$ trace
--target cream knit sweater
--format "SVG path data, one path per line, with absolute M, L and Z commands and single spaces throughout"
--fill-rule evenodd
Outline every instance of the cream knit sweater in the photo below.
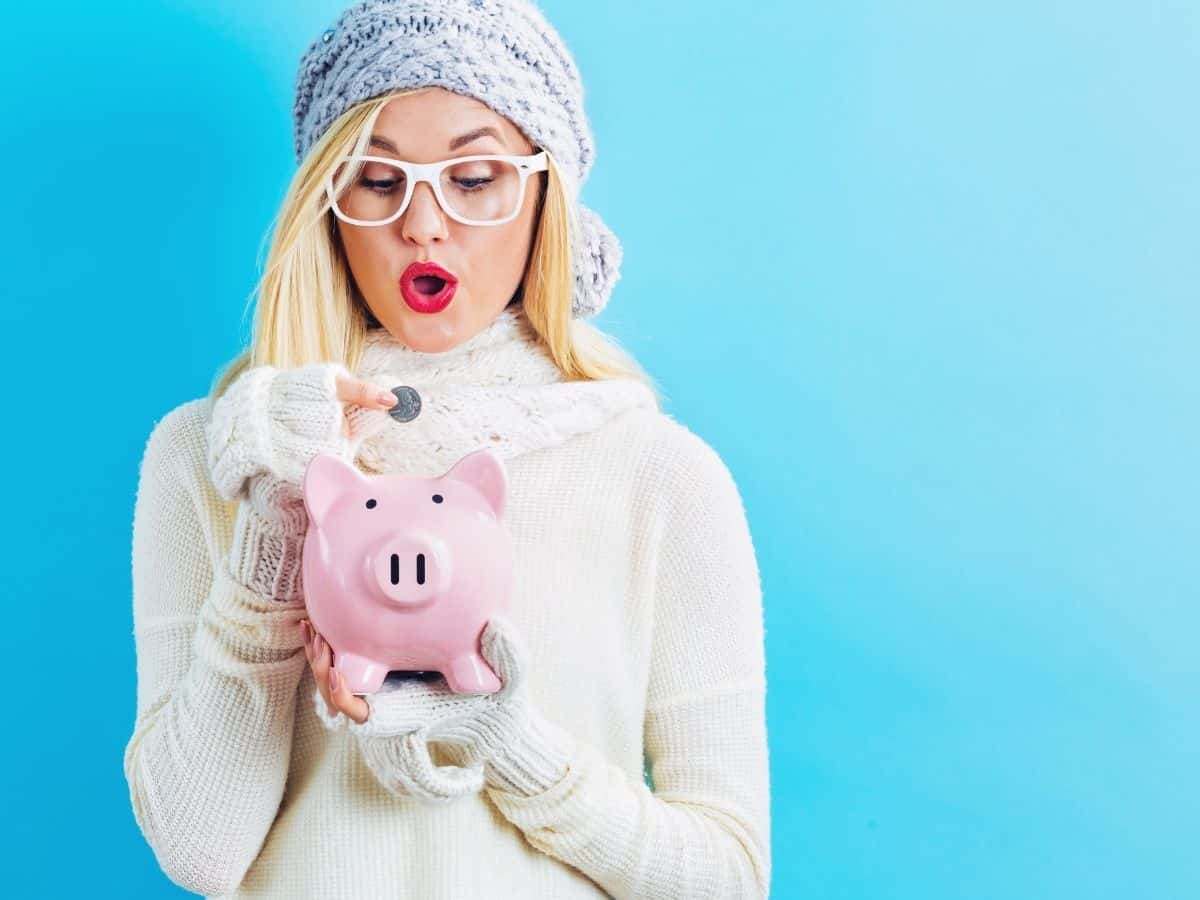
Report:
M 631 407 L 592 431 L 507 460 L 511 501 L 505 517 L 516 547 L 518 589 L 510 617 L 520 628 L 530 656 L 529 692 L 544 715 L 576 738 L 580 748 L 565 777 L 542 794 L 524 798 L 491 788 L 439 806 L 392 794 L 379 784 L 348 732 L 327 730 L 319 720 L 296 614 L 232 581 L 227 564 L 236 505 L 217 496 L 205 460 L 210 400 L 201 397 L 173 409 L 153 428 L 142 459 L 133 528 L 133 609 L 138 668 L 137 719 L 123 759 L 136 821 L 167 876 L 189 890 L 211 897 L 468 899 L 473 898 L 750 898 L 767 896 L 771 866 L 761 582 L 742 501 L 727 466 L 707 443 L 662 412 Z

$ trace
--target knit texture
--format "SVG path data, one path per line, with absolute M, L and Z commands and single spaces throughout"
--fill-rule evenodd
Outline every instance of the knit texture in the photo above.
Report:
M 318 688 L 313 700 L 322 723 L 332 729 L 347 728 L 356 736 L 369 766 L 392 793 L 436 803 L 448 802 L 487 785 L 526 798 L 547 790 L 566 774 L 577 746 L 572 736 L 544 718 L 529 698 L 525 685 L 529 659 L 514 624 L 501 614 L 489 620 L 480 638 L 481 654 L 502 682 L 501 690 L 484 694 L 459 694 L 450 690 L 441 676 L 433 680 L 389 676 L 381 690 L 365 696 L 370 711 L 367 719 L 360 723 L 329 709 Z M 435 742 L 451 744 L 454 763 L 442 767 L 433 763 L 430 744 Z
M 527 652 L 519 635 L 507 617 L 497 616 L 487 623 L 480 640 L 483 656 L 502 681 L 501 689 L 491 694 L 478 695 L 474 700 L 474 709 L 439 724 L 437 738 L 463 748 L 468 762 L 484 764 L 486 785 L 525 800 L 547 791 L 567 774 L 578 747 L 572 736 L 545 718 L 530 700 L 526 686 L 529 665 Z
M 179 405 L 154 426 L 142 457 L 133 524 L 133 616 L 138 668 L 136 717 L 123 760 L 135 820 L 168 878 L 206 897 L 439 898 L 722 898 L 766 896 L 771 871 L 769 793 L 761 587 L 745 511 L 730 472 L 710 445 L 659 410 L 634 404 L 591 429 L 507 459 L 511 500 L 505 512 L 518 560 L 511 617 L 528 649 L 527 695 L 544 720 L 570 738 L 566 773 L 528 796 L 494 785 L 439 805 L 399 796 L 382 783 L 348 730 L 330 731 L 321 723 L 298 624 L 304 609 L 264 597 L 232 578 L 228 562 L 238 504 L 219 495 L 209 471 L 206 429 L 212 404 L 206 397 Z M 468 762 L 434 742 L 432 764 Z M 541 749 L 551 742 L 523 732 L 518 739 Z
M 365 0 L 344 9 L 334 25 L 309 44 L 298 66 L 293 107 L 293 140 L 298 163 L 338 117 L 359 102 L 404 88 L 433 86 L 476 98 L 513 122 L 536 147 L 547 150 L 568 195 L 574 280 L 572 312 L 575 317 L 593 316 L 604 308 L 619 277 L 623 251 L 618 238 L 597 214 L 577 201 L 595 159 L 595 140 L 584 109 L 584 91 L 580 72 L 561 36 L 535 4 L 526 0 Z
M 343 365 L 331 361 L 284 371 L 267 365 L 248 368 L 232 383 L 215 404 L 207 428 L 207 459 L 214 488 L 223 499 L 246 501 L 239 504 L 227 566 L 236 582 L 265 597 L 293 605 L 302 605 L 302 551 L 308 520 L 301 487 L 305 464 L 317 453 L 335 454 L 348 461 L 352 458 L 355 434 L 344 434 L 344 407 L 336 395 L 336 375 L 348 373 Z
M 634 406 L 657 411 L 657 398 L 648 386 L 636 378 L 567 381 L 538 337 L 520 302 L 508 305 L 477 335 L 442 354 L 411 350 L 382 327 L 368 331 L 362 358 L 355 375 L 386 390 L 403 384 L 415 389 L 421 397 L 420 415 L 411 423 L 398 423 L 384 410 L 358 408 L 350 414 L 351 428 L 356 437 L 356 459 L 367 473 L 438 477 L 468 453 L 486 447 L 506 461 L 539 449 L 555 446 L 576 435 L 596 430 L 616 415 Z

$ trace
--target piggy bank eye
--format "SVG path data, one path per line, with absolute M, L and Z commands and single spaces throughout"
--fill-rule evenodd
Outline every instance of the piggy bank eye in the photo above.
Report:
M 442 495 L 438 494 L 433 494 L 432 498 L 435 503 L 442 503 L 444 499 Z
M 377 505 L 377 501 L 373 498 L 366 501 L 366 507 L 369 509 L 373 509 Z

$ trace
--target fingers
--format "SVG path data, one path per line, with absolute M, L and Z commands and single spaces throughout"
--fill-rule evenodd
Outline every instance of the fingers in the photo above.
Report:
M 364 699 L 353 694 L 344 680 L 340 678 L 333 665 L 332 650 L 328 644 L 307 620 L 302 620 L 305 637 L 305 648 L 306 656 L 314 674 L 314 680 L 331 716 L 335 716 L 340 711 L 358 723 L 365 721 L 369 714 L 369 707 Z
M 384 389 L 364 380 L 339 374 L 336 376 L 337 396 L 342 401 L 373 409 L 388 409 L 395 405 L 397 398 L 391 391 Z
M 325 642 L 306 619 L 302 621 L 305 637 L 305 649 L 306 657 L 314 675 L 314 680 L 331 713 L 337 713 L 332 704 L 328 684 L 328 674 L 329 662 L 322 651 L 326 648 Z
M 384 410 L 389 409 L 397 403 L 397 396 L 390 391 L 381 388 L 364 380 L 339 374 L 336 377 L 337 393 L 338 398 L 345 403 L 369 409 Z M 351 407 L 347 406 L 344 411 L 342 430 L 344 436 L 349 439 L 353 434 L 353 427 L 350 420 Z
M 347 717 L 360 724 L 367 720 L 369 713 L 369 708 L 366 700 L 351 693 L 348 684 L 332 666 L 329 670 L 328 689 L 335 708 L 341 710 Z

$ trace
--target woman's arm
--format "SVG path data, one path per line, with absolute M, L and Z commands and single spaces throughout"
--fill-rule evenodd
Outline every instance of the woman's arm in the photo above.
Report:
M 527 797 L 489 787 L 489 795 L 503 814 L 523 831 L 531 845 L 581 870 L 616 898 L 760 898 L 768 895 L 771 871 L 768 754 L 765 715 L 764 629 L 759 572 L 742 501 L 729 470 L 714 450 L 692 433 L 684 431 L 685 462 L 668 477 L 656 585 L 656 605 L 644 740 L 654 786 L 653 792 L 585 744 L 572 756 L 567 774 L 546 791 Z
M 136 724 L 123 756 L 135 819 L 165 873 L 180 886 L 205 895 L 228 894 L 239 884 L 256 857 L 277 813 L 289 766 L 297 684 L 304 669 L 303 641 L 296 626 L 304 605 L 264 599 L 233 581 L 224 554 L 214 560 L 214 511 L 221 502 L 205 482 L 203 425 L 198 402 L 174 410 L 152 431 L 141 463 L 133 529 L 133 611 L 138 675 Z

